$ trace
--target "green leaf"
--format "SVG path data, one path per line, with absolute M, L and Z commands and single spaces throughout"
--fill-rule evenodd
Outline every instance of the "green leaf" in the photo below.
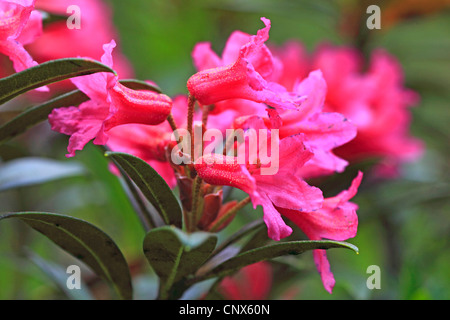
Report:
M 183 278 L 194 273 L 208 258 L 215 247 L 217 242 L 217 237 L 211 233 L 199 232 L 188 234 L 174 227 L 164 226 L 151 230 L 145 237 L 143 245 L 144 254 L 157 275 L 160 277 L 160 299 L 166 299 L 173 284 L 179 281 Z
M 318 241 L 300 241 L 282 242 L 246 251 L 231 258 L 210 270 L 202 270 L 201 274 L 198 274 L 194 281 L 197 282 L 216 277 L 222 277 L 237 271 L 246 266 L 258 262 L 286 255 L 297 255 L 310 250 L 319 249 L 342 248 L 346 248 L 358 252 L 358 248 L 351 244 L 344 242 L 322 240 Z
M 163 220 L 167 225 L 174 225 L 178 227 L 182 227 L 182 210 L 177 198 L 165 181 L 150 165 L 141 159 L 130 154 L 115 152 L 106 152 L 105 155 L 111 159 L 126 172 L 150 202 L 158 211 L 160 213 Z
M 110 72 L 115 73 L 115 71 L 99 62 L 92 60 L 77 58 L 68 58 L 64 59 L 61 59 L 49 61 L 27 69 L 4 78 L 0 79 L 0 105 L 23 93 L 52 83 L 79 76 L 87 75 L 99 72 Z
M 60 96 L 56 97 L 49 101 L 40 105 L 29 108 L 17 115 L 6 123 L 0 126 L 0 144 L 1 144 L 23 133 L 31 127 L 48 119 L 48 115 L 52 112 L 53 109 L 71 106 L 76 106 L 90 99 L 84 93 L 78 90 L 74 90 Z M 161 92 L 159 88 L 144 81 L 130 79 L 132 80 L 121 80 L 120 83 L 134 90 L 148 90 L 160 93 Z
M 33 185 L 40 184 L 46 182 L 53 181 L 69 177 L 85 175 L 87 170 L 80 164 L 76 162 L 63 162 L 55 160 L 35 157 L 30 157 L 26 158 L 21 158 L 9 161 L 0 165 L 0 192 L 9 189 Z
M 64 215 L 49 213 L 19 212 L 17 213 L 11 213 L 0 216 L 0 220 L 12 218 L 16 218 L 21 220 L 34 229 L 44 235 L 64 250 L 83 262 L 88 266 L 98 275 L 110 283 L 122 299 L 132 299 L 132 289 L 131 278 L 128 265 L 121 251 L 109 236 L 99 229 L 86 221 Z

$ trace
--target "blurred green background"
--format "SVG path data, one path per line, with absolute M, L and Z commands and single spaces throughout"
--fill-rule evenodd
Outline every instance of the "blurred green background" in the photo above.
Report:
M 270 0 L 198 0 L 194 1 L 172 0 L 135 0 L 129 1 L 111 0 L 115 23 L 119 33 L 121 48 L 133 65 L 137 79 L 152 79 L 169 95 L 186 94 L 186 81 L 195 71 L 192 64 L 191 50 L 198 41 L 210 41 L 215 51 L 220 53 L 230 33 L 237 29 L 253 34 L 262 27 L 261 16 L 271 19 L 270 43 L 281 44 L 290 39 L 299 39 L 310 50 L 323 41 L 358 46 L 367 54 L 376 47 L 383 47 L 400 61 L 405 71 L 405 85 L 421 94 L 421 103 L 413 110 L 412 134 L 426 142 L 426 154 L 417 162 L 405 165 L 400 179 L 370 184 L 364 183 L 354 201 L 360 206 L 358 235 L 348 241 L 359 247 L 360 255 L 344 250 L 329 250 L 328 255 L 336 280 L 336 285 L 332 296 L 324 290 L 310 253 L 285 261 L 292 265 L 287 270 L 285 264 L 274 263 L 274 286 L 270 299 L 450 299 L 450 218 L 449 156 L 450 44 L 450 14 L 447 1 L 377 1 L 382 11 L 382 29 L 368 31 L 358 27 L 367 17 L 365 10 L 371 3 L 366 1 Z M 64 160 L 66 137 L 49 132 L 48 124 L 42 124 L 13 142 L 1 147 L 0 154 L 4 160 L 27 156 L 51 158 L 82 165 L 79 171 L 47 183 L 0 191 L 0 211 L 45 211 L 62 213 L 85 219 L 99 226 L 113 238 L 125 254 L 136 275 L 137 298 L 152 298 L 155 278 L 138 276 L 150 272 L 141 258 L 141 245 L 144 233 L 116 177 L 108 172 L 108 165 L 101 152 L 90 144 L 72 160 Z M 63 299 L 72 293 L 64 293 L 54 275 L 65 271 L 60 268 L 77 262 L 39 234 L 18 222 L 3 220 L 0 226 L 0 299 Z M 368 290 L 366 268 L 377 264 L 381 270 L 381 289 Z M 247 210 L 232 223 L 230 230 L 262 213 Z M 97 298 L 108 298 L 103 287 L 92 277 L 90 284 Z M 344 177 L 344 187 L 348 186 L 357 168 L 350 167 Z M 30 258 L 24 247 L 40 254 Z M 49 263 L 57 265 L 53 270 Z

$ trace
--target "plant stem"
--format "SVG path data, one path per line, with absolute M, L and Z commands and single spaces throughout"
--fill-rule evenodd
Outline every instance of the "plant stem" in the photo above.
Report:
M 192 207 L 189 219 L 189 226 L 188 230 L 190 231 L 194 231 L 196 223 L 197 223 L 199 214 L 198 212 L 200 208 L 199 207 L 200 199 L 202 196 L 201 191 L 201 187 L 203 183 L 203 181 L 198 175 L 194 180 L 192 190 L 193 188 L 192 199 Z
M 171 128 L 174 133 L 177 143 L 179 142 L 179 138 L 178 131 L 177 133 L 178 128 L 176 124 L 172 114 L 170 114 L 167 119 L 168 122 Z
M 204 105 L 202 109 L 202 123 L 206 128 L 209 114 L 209 112 L 212 110 L 213 106 L 214 105 Z
M 190 95 L 189 94 L 188 103 L 187 126 L 187 129 L 190 136 L 191 150 L 191 161 L 193 164 L 194 160 L 194 145 L 193 126 L 194 110 L 196 98 Z

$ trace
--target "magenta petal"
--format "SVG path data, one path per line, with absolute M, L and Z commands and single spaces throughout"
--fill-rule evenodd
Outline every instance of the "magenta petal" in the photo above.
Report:
M 34 8 L 35 0 L 12 0 L 8 1 L 0 1 L 0 40 L 15 39 L 19 36 L 27 22 L 31 13 Z
M 240 52 L 241 48 L 245 45 L 251 41 L 251 35 L 240 31 L 234 31 L 230 36 L 227 41 L 225 45 L 224 49 L 222 53 L 222 61 L 224 65 L 232 64 L 238 59 Z
M 339 193 L 336 197 L 339 201 L 340 203 L 344 203 L 349 200 L 355 196 L 362 181 L 363 175 L 363 174 L 360 170 L 357 175 L 353 180 L 348 190 L 345 190 Z
M 20 72 L 24 70 L 38 65 L 20 43 L 15 40 L 7 40 L 5 41 L 0 41 L 0 52 L 1 52 L 8 56 L 13 63 L 13 66 L 16 72 Z M 39 88 L 35 89 L 36 91 L 47 92 L 50 90 L 47 86 L 44 86 Z
M 316 267 L 321 277 L 321 279 L 325 289 L 331 294 L 335 284 L 335 280 L 330 268 L 330 265 L 326 255 L 326 250 L 313 250 L 313 255 Z
M 336 172 L 343 172 L 348 165 L 347 161 L 333 154 L 333 152 L 320 149 L 321 148 L 311 148 L 314 154 L 313 158 L 307 162 L 304 166 L 297 171 L 299 175 L 305 178 L 318 177 L 335 173 Z
M 317 70 L 311 72 L 308 77 L 296 85 L 294 89 L 294 92 L 301 96 L 306 96 L 306 100 L 302 104 L 302 108 L 299 114 L 298 120 L 306 119 L 317 113 L 321 112 L 324 104 L 327 91 L 327 86 L 322 74 L 321 70 Z
M 235 187 L 251 195 L 255 194 L 255 181 L 246 168 L 237 162 L 237 158 L 229 156 L 225 156 L 217 154 L 207 154 L 196 160 L 194 166 L 198 175 L 206 182 L 213 185 L 225 185 Z
M 78 77 L 71 78 L 72 83 L 80 90 L 93 100 L 99 102 L 101 101 L 106 102 L 108 99 L 107 89 L 115 85 L 118 77 L 110 73 L 106 73 L 102 72 Z M 104 53 L 101 58 L 101 62 L 107 66 L 111 68 L 113 67 L 112 52 L 116 45 L 115 41 L 113 39 L 110 43 L 103 45 Z
M 36 10 L 33 10 L 30 15 L 29 19 L 19 36 L 16 40 L 23 45 L 26 45 L 31 43 L 37 38 L 42 35 L 43 30 L 42 21 L 42 16 L 40 12 Z
M 92 139 L 96 139 L 98 142 L 104 140 L 104 134 L 102 128 L 103 122 L 109 112 L 109 105 L 99 105 L 95 102 L 90 100 L 81 104 L 78 108 L 74 107 L 60 108 L 53 110 L 49 117 L 49 122 L 51 125 L 52 130 L 71 136 L 69 140 L 68 151 L 67 157 L 73 157 L 76 150 L 82 150 L 85 145 Z
M 223 64 L 221 60 L 211 49 L 211 44 L 207 42 L 197 43 L 194 49 L 192 55 L 194 65 L 199 72 L 203 70 L 217 67 Z
M 320 239 L 324 238 L 341 241 L 354 237 L 356 235 L 358 223 L 358 218 L 356 213 L 357 205 L 347 201 L 355 195 L 362 179 L 362 174 L 360 171 L 357 176 L 353 181 L 349 189 L 341 192 L 337 196 L 325 199 L 321 209 L 313 212 L 302 212 L 291 210 L 286 210 L 283 208 L 279 208 L 280 212 L 293 222 L 311 239 Z
M 280 169 L 290 171 L 289 175 L 297 169 L 297 168 L 301 167 L 309 160 L 313 157 L 313 153 L 305 144 L 305 136 L 302 134 L 297 134 L 281 139 L 279 143 L 279 157 Z
M 339 241 L 343 241 L 352 238 L 356 235 L 358 223 L 358 218 L 356 212 L 357 206 L 352 203 L 344 203 L 338 206 L 328 199 L 323 200 L 323 207 L 315 212 L 301 212 L 293 210 L 286 210 L 282 208 L 279 208 L 280 212 L 294 223 L 311 239 L 320 239 L 324 238 Z
M 288 226 L 286 224 L 278 211 L 274 206 L 271 200 L 266 194 L 265 192 L 260 192 L 252 197 L 252 202 L 255 208 L 258 205 L 262 205 L 264 214 L 263 218 L 268 230 L 268 235 L 272 240 L 278 241 L 288 236 L 292 233 L 292 229 Z
M 9 57 L 13 63 L 13 66 L 16 71 L 19 72 L 31 67 L 38 65 L 29 54 L 19 42 L 15 40 L 7 40 L 5 41 L 0 41 L 0 52 L 1 52 Z
M 299 212 L 304 211 L 314 211 L 321 208 L 323 200 L 323 196 L 322 192 L 319 188 L 308 185 L 305 181 L 299 178 L 295 175 L 290 174 L 288 175 L 277 174 L 272 176 L 255 176 L 256 182 L 258 186 L 258 192 L 261 188 L 266 193 L 275 206 L 282 208 L 295 210 Z

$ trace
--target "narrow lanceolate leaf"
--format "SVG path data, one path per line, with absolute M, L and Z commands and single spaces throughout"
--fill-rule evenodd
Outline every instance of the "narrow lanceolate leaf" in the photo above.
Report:
M 141 159 L 130 154 L 115 152 L 106 152 L 105 155 L 113 160 L 115 164 L 121 167 L 135 183 L 150 202 L 158 211 L 166 224 L 181 227 L 182 223 L 182 210 L 177 198 L 165 181 L 150 165 Z
M 217 242 L 217 237 L 211 233 L 199 232 L 188 234 L 174 227 L 165 226 L 151 230 L 146 236 L 143 245 L 144 254 L 157 275 L 160 279 L 160 298 L 165 299 L 169 296 L 169 291 L 173 285 L 184 277 L 194 274 L 197 270 L 208 258 L 215 247 Z
M 0 220 L 12 218 L 20 219 L 31 227 L 45 236 L 64 250 L 83 262 L 88 266 L 98 275 L 110 283 L 122 299 L 132 299 L 132 289 L 131 278 L 128 265 L 121 251 L 109 236 L 99 229 L 86 221 L 64 215 L 49 213 L 19 212 L 21 213 L 11 213 L 0 216 Z
M 53 83 L 74 77 L 86 75 L 99 72 L 110 72 L 115 73 L 115 71 L 103 64 L 99 62 L 92 60 L 77 58 L 67 58 L 65 59 L 61 59 L 49 61 L 27 69 L 4 78 L 0 79 L 0 105 L 25 92 Z
M 57 180 L 65 178 L 85 175 L 87 173 L 85 168 L 80 163 L 74 162 L 63 162 L 55 160 L 35 157 L 28 157 L 13 160 L 0 164 L 0 192 L 6 190 L 21 187 L 29 186 Z
M 233 257 L 210 270 L 202 270 L 202 273 L 197 275 L 195 281 L 197 282 L 216 277 L 222 277 L 230 274 L 248 265 L 258 262 L 286 255 L 297 255 L 310 250 L 319 249 L 342 248 L 346 248 L 358 252 L 358 248 L 351 244 L 344 242 L 322 240 L 318 241 L 302 241 L 282 242 L 246 251 Z
M 56 97 L 49 101 L 44 103 L 27 109 L 20 113 L 4 124 L 0 126 L 0 144 L 1 144 L 23 133 L 30 128 L 48 119 L 48 116 L 54 109 L 63 107 L 76 106 L 90 99 L 82 92 L 78 90 L 74 90 L 60 96 Z M 157 92 L 161 92 L 159 88 L 144 81 L 131 79 L 129 80 L 121 80 L 120 83 L 134 90 L 148 90 Z

